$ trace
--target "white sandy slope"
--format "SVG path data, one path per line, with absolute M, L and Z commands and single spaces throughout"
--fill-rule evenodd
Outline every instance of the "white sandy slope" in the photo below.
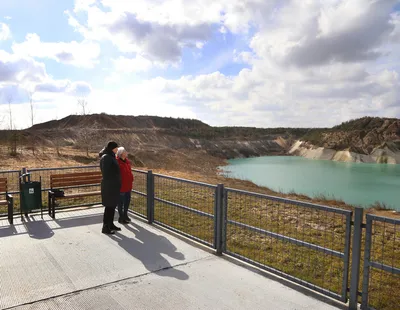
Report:
M 289 154 L 294 155 L 300 156 L 311 159 L 317 159 L 338 161 L 347 162 L 379 163 L 400 164 L 400 151 L 396 150 L 394 151 L 385 146 L 382 148 L 378 148 L 369 154 L 368 155 L 351 152 L 348 150 L 337 151 L 332 149 L 321 147 L 315 147 L 307 145 L 305 142 L 299 140 L 294 143 L 289 151 Z

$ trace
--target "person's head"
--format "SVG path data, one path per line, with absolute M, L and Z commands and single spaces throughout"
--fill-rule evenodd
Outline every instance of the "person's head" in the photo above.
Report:
M 116 142 L 112 141 L 110 141 L 109 143 L 108 141 L 107 148 L 107 149 L 112 150 L 114 154 L 116 154 L 118 149 L 118 144 Z
M 128 153 L 125 149 L 124 147 L 119 147 L 116 154 L 117 154 L 118 157 L 124 160 L 125 160 L 128 154 Z

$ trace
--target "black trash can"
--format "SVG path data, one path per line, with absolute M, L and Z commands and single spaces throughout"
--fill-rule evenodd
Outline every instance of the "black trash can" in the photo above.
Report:
M 27 181 L 29 182 L 25 182 L 21 183 L 21 213 L 25 213 L 26 216 L 30 211 L 35 210 L 42 209 L 41 184 L 41 182 L 33 181 Z

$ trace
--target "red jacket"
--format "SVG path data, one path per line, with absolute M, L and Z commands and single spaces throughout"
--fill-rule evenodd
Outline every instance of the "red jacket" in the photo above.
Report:
M 121 177 L 121 185 L 120 192 L 129 192 L 132 190 L 133 186 L 134 177 L 131 170 L 131 164 L 127 157 L 124 162 L 121 158 L 117 158 L 120 169 Z

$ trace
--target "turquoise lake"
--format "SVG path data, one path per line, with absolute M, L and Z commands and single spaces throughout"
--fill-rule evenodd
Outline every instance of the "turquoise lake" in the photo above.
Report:
M 285 156 L 270 156 L 265 157 L 229 160 L 229 165 L 222 168 L 226 176 L 252 181 L 258 185 L 267 187 L 276 191 L 287 192 L 293 191 L 313 197 L 320 194 L 342 200 L 351 204 L 366 207 L 378 201 L 396 210 L 400 210 L 400 165 L 356 163 L 348 163 L 320 160 L 312 160 L 301 157 Z

